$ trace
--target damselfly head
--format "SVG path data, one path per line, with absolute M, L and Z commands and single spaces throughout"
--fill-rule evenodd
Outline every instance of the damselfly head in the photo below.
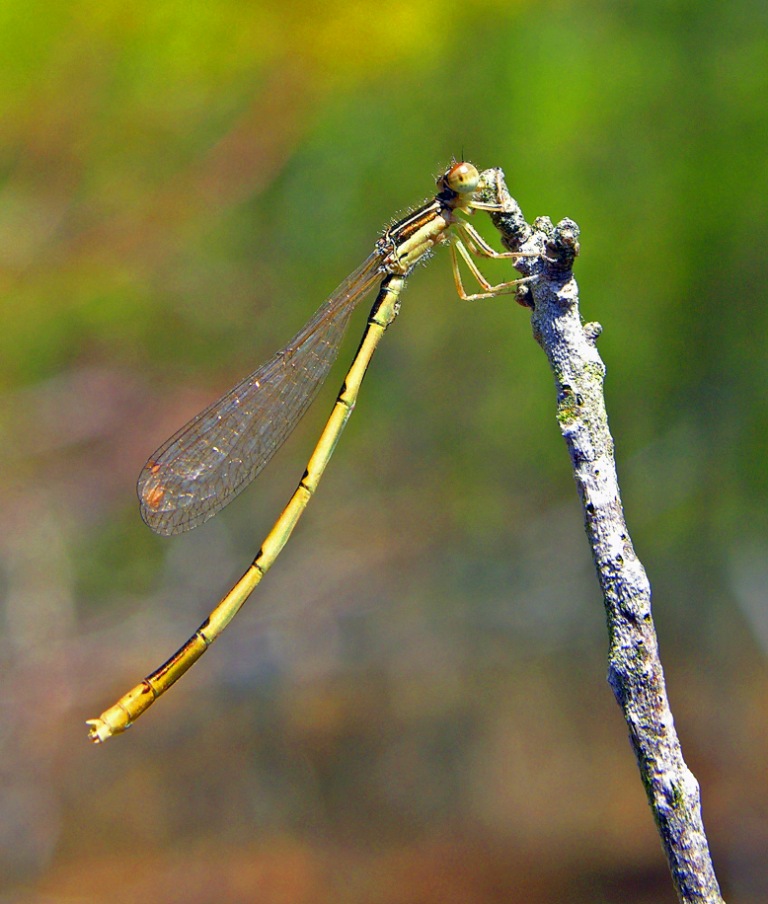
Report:
M 456 162 L 437 181 L 438 189 L 443 190 L 447 189 L 458 194 L 470 194 L 476 190 L 480 181 L 480 175 L 477 169 L 473 164 L 466 162 Z

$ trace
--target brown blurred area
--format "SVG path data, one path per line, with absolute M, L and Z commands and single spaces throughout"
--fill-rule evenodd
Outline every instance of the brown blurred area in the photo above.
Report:
M 503 300 L 461 305 L 443 253 L 416 272 L 364 386 L 360 404 L 300 528 L 252 601 L 200 664 L 129 732 L 98 749 L 87 744 L 85 724 L 178 647 L 247 565 L 300 475 L 358 337 L 349 336 L 327 386 L 296 434 L 253 487 L 215 520 L 173 541 L 154 537 L 139 519 L 133 486 L 145 459 L 183 422 L 280 347 L 368 252 L 383 225 L 431 194 L 434 176 L 452 155 L 503 169 L 528 218 L 572 216 L 583 229 L 578 268 L 584 317 L 602 322 L 608 403 L 630 530 L 650 577 L 670 699 L 686 760 L 699 780 L 716 869 L 728 904 L 760 904 L 768 898 L 766 446 L 765 169 L 768 24 L 763 6 L 741 0 L 724 8 L 691 4 L 440 4 L 180 3 L 74 5 L 9 0 L 0 11 L 0 123 L 0 844 L 0 902 L 103 901 L 434 904 L 671 903 L 675 896 L 618 709 L 607 684 L 605 619 L 553 406 L 551 380 L 522 308 Z

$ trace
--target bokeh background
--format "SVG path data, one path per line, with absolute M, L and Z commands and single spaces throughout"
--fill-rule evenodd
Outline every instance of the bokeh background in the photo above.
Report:
M 768 900 L 766 424 L 768 228 L 768 8 L 764 2 L 418 2 L 159 0 L 74 2 L 5 0 L 0 7 L 0 664 L 0 900 L 424 904 L 675 901 L 620 713 L 607 686 L 605 619 L 554 407 L 553 383 L 524 311 L 508 297 L 471 305 L 458 302 L 444 250 L 412 275 L 400 316 L 377 353 L 357 410 L 304 522 L 249 606 L 204 660 L 129 733 L 98 749 L 88 744 L 84 724 L 177 648 L 246 566 L 302 472 L 366 317 L 361 308 L 325 390 L 296 433 L 254 486 L 211 523 L 173 541 L 156 538 L 140 521 L 133 486 L 146 457 L 177 427 L 281 346 L 366 254 L 384 225 L 433 193 L 433 179 L 453 156 L 502 168 L 527 217 L 573 217 L 583 229 L 578 273 L 584 317 L 602 322 L 609 411 L 630 530 L 653 583 L 655 612 L 673 709 L 687 761 L 702 784 L 704 815 L 720 880 L 730 904 Z

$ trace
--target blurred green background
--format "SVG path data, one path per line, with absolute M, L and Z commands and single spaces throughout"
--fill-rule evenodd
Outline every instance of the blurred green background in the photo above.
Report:
M 212 523 L 172 541 L 154 537 L 139 518 L 133 486 L 148 455 L 189 417 L 280 347 L 366 254 L 384 225 L 433 193 L 434 178 L 453 156 L 502 168 L 526 216 L 574 217 L 583 233 L 577 266 L 584 317 L 602 322 L 607 396 L 629 526 L 649 575 L 672 706 L 687 761 L 699 779 L 716 868 L 729 904 L 768 900 L 766 437 L 768 222 L 768 8 L 764 2 L 389 2 L 75 2 L 5 0 L 0 7 L 0 286 L 0 576 L 2 689 L 0 693 L 0 900 L 425 904 L 675 901 L 621 717 L 607 684 L 605 620 L 563 442 L 555 422 L 552 380 L 523 310 L 508 297 L 470 305 L 457 301 L 445 250 L 412 275 L 399 318 L 377 353 L 357 411 L 302 525 L 251 603 L 207 657 L 129 733 L 99 749 L 88 745 L 84 724 L 171 653 L 243 570 L 299 478 L 365 320 L 363 305 L 321 398 L 260 480 Z

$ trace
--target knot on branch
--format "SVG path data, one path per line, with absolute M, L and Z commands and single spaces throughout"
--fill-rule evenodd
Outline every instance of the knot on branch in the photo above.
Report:
M 602 332 L 602 327 L 600 323 L 595 321 L 586 323 L 583 326 L 584 337 L 590 345 L 595 346 L 598 339 Z
M 580 232 L 578 225 L 571 218 L 564 218 L 554 227 L 550 224 L 550 230 L 547 243 L 547 256 L 550 264 L 561 270 L 571 270 L 576 257 L 579 253 L 580 247 L 578 240 Z

